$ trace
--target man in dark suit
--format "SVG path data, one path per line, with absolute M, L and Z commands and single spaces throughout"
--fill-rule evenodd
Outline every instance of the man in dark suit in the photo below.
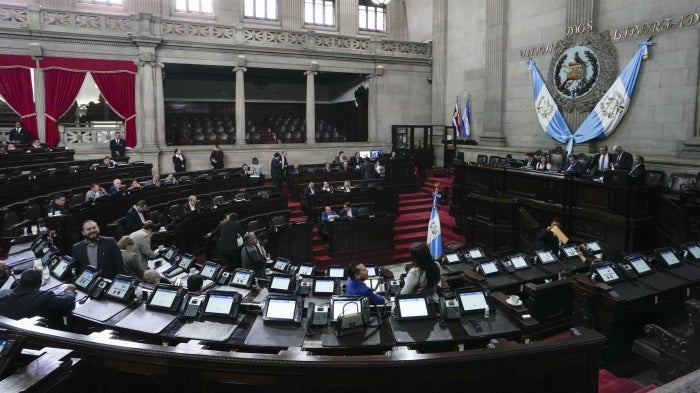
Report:
M 614 161 L 614 156 L 608 152 L 608 148 L 605 144 L 599 147 L 599 153 L 596 154 L 593 159 L 589 162 L 587 170 L 588 174 L 593 177 L 602 175 L 605 171 L 609 169 L 611 165 Z
M 126 233 L 132 233 L 142 228 L 147 220 L 145 216 L 145 212 L 148 206 L 145 200 L 140 200 L 128 210 L 126 214 Z
M 273 185 L 275 189 L 281 189 L 282 171 L 282 162 L 280 153 L 276 152 L 273 157 L 271 161 L 271 178 Z
M 125 141 L 121 137 L 121 133 L 117 131 L 114 135 L 114 139 L 110 140 L 110 145 L 111 157 L 115 158 L 120 157 L 125 157 L 125 152 L 126 146 Z
M 10 131 L 9 137 L 9 141 L 14 143 L 29 144 L 31 138 L 28 130 L 22 127 L 20 120 L 15 123 L 15 128 Z
M 580 176 L 583 174 L 583 166 L 578 160 L 576 155 L 570 154 L 567 161 L 562 168 L 562 172 L 569 175 Z
M 342 218 L 357 218 L 358 216 L 358 212 L 357 208 L 351 206 L 350 202 L 345 202 L 343 206 L 343 208 L 340 212 L 339 216 Z
M 629 170 L 628 175 L 629 182 L 633 184 L 646 184 L 647 175 L 644 164 L 644 158 L 639 155 L 633 155 L 633 167 Z
M 73 310 L 75 306 L 75 285 L 66 283 L 60 293 L 46 290 L 40 290 L 42 283 L 42 271 L 38 269 L 27 269 L 21 274 L 18 284 L 15 288 L 0 291 L 0 315 L 14 319 L 19 319 L 40 316 L 48 318 L 50 328 L 59 328 L 63 325 L 62 318 L 63 313 Z
M 349 163 L 349 167 L 356 170 L 360 170 L 362 165 L 363 164 L 365 160 L 361 157 L 360 152 L 356 152 L 354 156 L 350 158 Z
M 242 267 L 240 248 L 237 243 L 237 235 L 244 236 L 245 234 L 241 224 L 238 220 L 237 214 L 228 212 L 225 216 L 224 220 L 211 232 L 206 235 L 207 237 L 218 236 L 216 247 L 218 255 L 221 257 L 223 266 L 228 270 L 233 270 Z
M 368 161 L 365 161 L 361 166 L 361 175 L 363 180 L 368 180 L 375 179 L 377 176 L 376 172 L 374 169 L 374 164 Z
M 522 168 L 527 169 L 535 169 L 536 164 L 537 164 L 534 159 L 534 157 L 532 153 L 526 153 L 525 158 L 523 162 Z
M 222 150 L 220 149 L 219 144 L 215 145 L 211 153 L 210 154 L 210 162 L 212 166 L 213 169 L 223 169 L 224 167 L 224 154 Z
M 623 150 L 622 146 L 617 145 L 613 147 L 614 152 L 614 161 L 613 168 L 620 170 L 626 170 L 626 171 L 630 170 L 633 164 L 633 158 L 631 154 Z
M 182 212 L 184 216 L 191 214 L 198 212 L 199 212 L 200 208 L 197 203 L 198 203 L 197 197 L 194 195 L 190 195 L 188 198 L 188 202 L 183 205 L 183 209 Z
M 330 162 L 325 162 L 323 167 L 322 169 L 324 173 L 330 173 L 332 171 Z
M 112 279 L 118 274 L 124 274 L 124 268 L 122 254 L 116 242 L 113 238 L 99 236 L 100 231 L 96 221 L 88 220 L 82 224 L 82 230 L 83 240 L 73 245 L 72 256 L 78 263 L 78 271 L 84 270 L 86 266 L 90 265 L 98 268 L 106 278 Z
M 263 247 L 259 242 L 255 234 L 249 232 L 244 235 L 244 245 L 241 250 L 241 257 L 243 268 L 254 270 L 257 278 L 266 278 L 265 268 L 267 260 L 267 254 Z

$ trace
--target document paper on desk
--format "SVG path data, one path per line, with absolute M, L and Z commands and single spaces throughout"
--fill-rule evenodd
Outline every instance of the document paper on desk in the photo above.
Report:
M 569 242 L 569 238 L 562 232 L 558 226 L 552 226 L 551 231 L 559 240 L 562 244 L 566 244 Z

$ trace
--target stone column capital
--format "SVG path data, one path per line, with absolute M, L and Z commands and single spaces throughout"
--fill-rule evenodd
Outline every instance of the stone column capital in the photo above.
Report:
M 304 72 L 304 75 L 308 77 L 309 75 L 313 75 L 313 76 L 317 75 L 317 72 L 311 71 L 308 71 Z
M 247 67 L 241 67 L 237 66 L 233 68 L 234 73 L 235 72 L 240 72 L 238 71 L 245 72 L 247 71 Z

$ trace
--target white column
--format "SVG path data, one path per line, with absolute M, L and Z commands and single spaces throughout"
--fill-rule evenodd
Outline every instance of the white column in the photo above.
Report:
M 142 110 L 140 115 L 141 121 L 137 131 L 137 143 L 141 145 L 145 148 L 154 147 L 155 143 L 156 112 L 155 101 L 154 74 L 154 70 L 155 62 L 149 61 L 140 61 L 141 87 L 141 106 Z
M 163 87 L 163 73 L 164 63 L 156 63 L 155 72 L 155 88 L 156 92 L 155 96 L 156 116 L 155 121 L 156 125 L 155 130 L 155 140 L 156 144 L 160 150 L 167 150 L 165 132 L 164 98 Z
M 245 129 L 246 125 L 245 118 L 245 98 L 244 77 L 244 73 L 247 69 L 242 65 L 245 65 L 245 61 L 240 60 L 241 56 L 239 56 L 239 62 L 244 64 L 233 68 L 236 74 L 235 101 L 236 129 L 236 144 L 241 145 L 245 144 Z
M 369 89 L 368 100 L 368 115 L 367 142 L 376 142 L 378 133 L 378 98 L 378 88 L 381 83 L 381 77 L 384 73 L 384 67 L 381 65 L 376 66 L 374 76 L 370 79 L 368 89 Z
M 46 142 L 45 119 L 45 96 L 44 75 L 43 70 L 39 68 L 39 59 L 35 57 L 36 63 L 36 67 L 34 70 L 34 96 L 36 116 L 38 139 L 43 142 Z
M 306 101 L 306 144 L 312 145 L 316 145 L 315 134 L 315 76 L 318 70 L 318 64 L 316 61 L 312 61 L 308 70 L 304 74 L 307 78 Z

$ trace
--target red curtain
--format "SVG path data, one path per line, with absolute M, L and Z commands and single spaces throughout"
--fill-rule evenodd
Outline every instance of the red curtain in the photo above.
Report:
M 127 145 L 132 147 L 136 145 L 135 114 L 135 75 L 138 67 L 132 62 L 127 61 L 92 59 L 48 57 L 41 60 L 41 67 L 47 69 L 46 71 L 57 69 L 74 71 L 73 73 L 82 75 L 86 72 L 90 72 L 104 98 L 114 111 L 125 120 L 125 141 Z M 72 97 L 74 99 L 82 84 L 82 78 L 80 84 Z M 47 141 L 48 139 L 48 127 L 49 121 L 47 116 Z M 53 125 L 57 134 L 57 128 L 54 120 Z M 70 107 L 66 107 L 60 116 Z M 50 84 L 46 83 L 47 90 Z M 47 114 L 49 107 L 47 102 Z
M 22 124 L 29 132 L 33 139 L 38 137 L 37 130 L 36 113 L 32 90 L 31 73 L 30 69 L 35 67 L 35 61 L 28 56 L 8 55 L 2 55 L 0 58 L 0 94 L 12 110 L 20 116 Z
M 72 105 L 81 87 L 85 77 L 85 72 L 81 71 L 77 72 L 54 68 L 44 70 L 45 91 L 46 135 L 46 142 L 49 147 L 55 147 L 58 143 L 60 139 L 57 125 L 57 121 Z
M 93 78 L 100 91 L 108 103 L 115 112 L 125 120 L 125 141 L 128 146 L 133 147 L 136 145 L 135 112 L 135 74 L 123 72 L 112 73 L 90 72 Z

